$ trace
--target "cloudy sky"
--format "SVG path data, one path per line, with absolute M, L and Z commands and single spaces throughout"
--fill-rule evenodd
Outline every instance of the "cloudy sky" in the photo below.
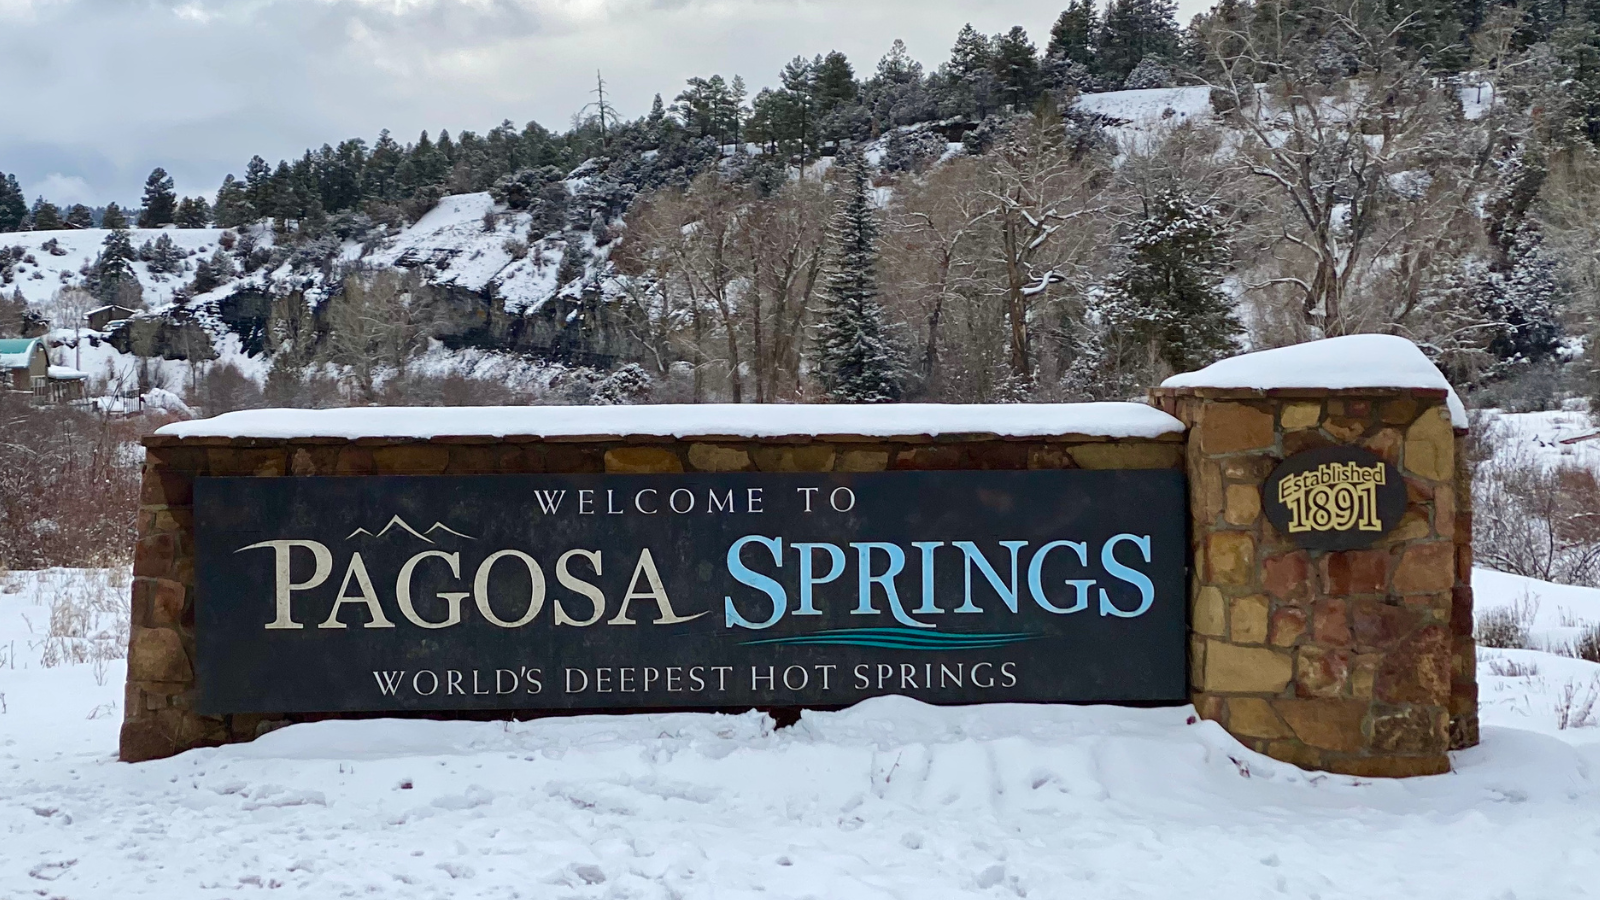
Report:
M 669 100 L 688 76 L 742 74 L 755 92 L 793 55 L 842 50 L 860 71 L 870 71 L 895 37 L 905 39 L 913 55 L 932 66 L 944 58 L 957 30 L 967 21 L 990 34 L 1021 23 L 1041 46 L 1064 0 L 93 0 L 0 0 L 0 171 L 16 174 L 30 198 L 42 194 L 59 203 L 136 202 L 149 169 L 160 164 L 175 176 L 180 193 L 212 193 L 226 172 L 240 173 L 252 153 L 275 161 L 349 136 L 371 139 L 385 126 L 404 142 L 423 129 L 483 132 L 505 119 L 563 129 L 589 98 L 597 68 L 602 70 L 618 110 L 626 117 L 641 115 L 658 90 Z M 1182 0 L 1180 21 L 1207 5 L 1204 0 Z

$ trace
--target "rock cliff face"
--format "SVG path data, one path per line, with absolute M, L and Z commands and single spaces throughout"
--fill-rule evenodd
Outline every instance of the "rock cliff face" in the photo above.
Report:
M 597 246 L 592 234 L 574 229 L 527 244 L 529 215 L 498 207 L 487 193 L 450 196 L 416 223 L 400 230 L 294 247 L 277 246 L 268 231 L 247 231 L 224 256 L 223 266 L 250 270 L 193 299 L 180 295 L 112 328 L 106 340 L 119 352 L 175 360 L 216 360 L 228 334 L 235 335 L 239 349 L 250 357 L 275 353 L 287 326 L 318 340 L 332 328 L 329 298 L 338 294 L 340 279 L 352 272 L 392 269 L 412 274 L 429 287 L 429 334 L 447 348 L 501 351 L 554 362 L 609 368 L 636 352 L 610 301 L 616 293 L 605 246 Z

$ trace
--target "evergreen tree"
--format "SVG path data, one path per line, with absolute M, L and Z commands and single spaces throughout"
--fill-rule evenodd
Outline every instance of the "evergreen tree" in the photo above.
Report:
M 813 364 L 819 381 L 829 398 L 837 402 L 894 402 L 901 398 L 908 370 L 904 351 L 895 338 L 886 312 L 879 302 L 877 282 L 878 230 L 871 202 L 872 191 L 868 165 L 860 152 L 850 151 L 840 160 L 843 176 L 836 212 L 829 224 L 830 264 L 823 290 L 823 305 L 816 333 Z
M 405 150 L 393 138 L 388 130 L 383 129 L 373 147 L 362 174 L 362 193 L 367 198 L 390 202 L 400 198 L 397 177 L 398 170 L 405 156 Z M 220 208 L 221 200 L 219 195 L 218 205 Z M 508 168 L 515 165 L 514 160 Z
M 271 182 L 273 169 L 261 156 L 257 155 L 252 157 L 245 169 L 246 174 L 244 182 L 247 201 L 255 214 L 252 218 L 266 217 L 272 191 Z
M 65 219 L 66 227 L 76 229 L 85 229 L 94 227 L 92 210 L 87 206 L 81 203 L 72 205 L 68 210 Z
M 119 227 L 111 231 L 104 240 L 102 249 L 91 269 L 89 282 L 91 291 L 103 303 L 108 304 L 139 297 L 141 292 L 133 266 L 133 262 L 137 255 L 131 243 L 128 231 Z
M 1178 33 L 1173 0 L 1111 0 L 1100 28 L 1094 54 L 1095 73 L 1120 85 L 1140 62 L 1150 55 L 1169 60 L 1176 59 L 1178 51 Z
M 968 78 L 991 69 L 993 56 L 993 49 L 989 38 L 976 30 L 969 22 L 960 31 L 952 48 L 949 66 L 950 72 L 959 78 Z
M 249 198 L 249 192 L 245 184 L 235 179 L 233 175 L 228 174 L 218 191 L 213 213 L 217 226 L 224 228 L 237 228 L 255 221 L 258 217 Z
M 903 85 L 921 81 L 923 70 L 921 64 L 911 57 L 903 40 L 895 39 L 889 51 L 880 59 L 875 76 L 877 81 L 890 84 Z
M 991 63 L 1002 101 L 1017 112 L 1031 107 L 1039 94 L 1040 70 L 1036 50 L 1022 26 L 1014 26 L 1009 32 L 996 36 L 993 42 L 993 52 Z
M 194 279 L 190 286 L 190 292 L 196 296 L 206 293 L 220 286 L 234 276 L 233 264 L 227 255 L 219 248 L 209 260 L 203 258 L 197 262 Z
M 1092 0 L 1071 0 L 1070 4 L 1060 15 L 1052 28 L 1051 37 L 1046 53 L 1047 58 L 1063 60 L 1087 67 L 1093 63 L 1092 50 L 1097 24 L 1097 17 Z
M 179 228 L 196 229 L 207 227 L 211 221 L 212 211 L 210 204 L 202 197 L 185 198 L 180 201 L 174 219 Z
M 127 218 L 119 205 L 114 202 L 108 204 L 102 216 L 100 227 L 113 230 L 127 229 L 128 225 Z
M 1230 258 L 1221 215 L 1209 207 L 1193 203 L 1175 190 L 1164 190 L 1151 201 L 1145 218 L 1134 226 L 1119 245 L 1125 257 L 1119 271 L 1112 277 L 1100 302 L 1108 332 L 1119 337 L 1131 358 L 1124 362 L 1129 367 L 1148 366 L 1150 376 L 1195 370 L 1231 353 L 1242 328 L 1234 312 L 1232 301 L 1220 286 Z
M 1137 90 L 1172 87 L 1175 80 L 1172 70 L 1162 58 L 1155 55 L 1145 57 L 1127 76 L 1122 86 L 1126 90 Z
M 826 114 L 841 104 L 854 100 L 858 91 L 853 69 L 844 53 L 833 51 L 814 63 L 814 91 L 819 113 Z
M 1501 363 L 1490 376 L 1498 375 L 1512 367 L 1549 359 L 1559 350 L 1563 332 L 1561 317 L 1566 298 L 1566 289 L 1559 276 L 1557 262 L 1544 252 L 1542 232 L 1534 219 L 1524 219 L 1510 236 L 1504 264 L 1490 272 L 1478 291 L 1484 319 L 1491 324 L 1491 338 L 1488 350 Z
M 174 182 L 164 169 L 156 167 L 147 178 L 143 196 L 143 207 L 138 220 L 138 226 L 142 228 L 155 228 L 173 223 L 176 212 L 177 199 L 174 189 Z
M 5 174 L 0 180 L 0 232 L 13 232 L 21 230 L 28 214 L 28 205 L 15 175 Z
M 177 247 L 169 234 L 160 234 L 154 241 L 148 241 L 138 250 L 138 259 L 146 263 L 148 271 L 153 274 L 170 274 L 181 270 L 185 256 L 183 251 Z
M 56 205 L 45 200 L 41 197 L 37 199 L 33 207 L 31 215 L 33 231 L 50 231 L 59 230 L 64 226 L 59 209 Z

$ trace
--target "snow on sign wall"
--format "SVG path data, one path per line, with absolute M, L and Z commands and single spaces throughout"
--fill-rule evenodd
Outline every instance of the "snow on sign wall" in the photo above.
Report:
M 1142 404 L 988 407 L 644 407 L 609 409 L 263 411 L 174 426 L 148 438 L 121 757 L 135 761 L 257 736 L 280 725 L 333 716 L 625 709 L 841 706 L 885 693 L 934 702 L 1194 702 L 1199 717 L 1215 721 L 1254 750 L 1303 767 L 1371 777 L 1436 774 L 1450 767 L 1447 751 L 1478 741 L 1470 552 L 1472 515 L 1448 384 L 1407 341 L 1360 336 L 1247 355 L 1171 381 Z
M 208 478 L 196 484 L 198 673 L 202 713 L 799 706 L 837 706 L 888 693 L 934 702 L 1180 702 L 1186 698 L 1186 495 L 1180 471 L 912 472 L 844 474 L 500 475 L 312 479 Z

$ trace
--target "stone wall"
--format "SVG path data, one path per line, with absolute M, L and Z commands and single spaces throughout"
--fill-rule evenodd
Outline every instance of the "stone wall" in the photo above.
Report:
M 1470 494 L 1443 390 L 1263 391 L 1191 388 L 1154 391 L 1152 400 L 1191 428 L 1186 449 L 1192 511 L 1191 686 L 1197 710 L 1261 753 L 1305 767 L 1366 776 L 1405 776 L 1448 771 L 1447 748 L 1475 744 L 1477 732 L 1470 578 Z M 1368 549 L 1332 552 L 1302 550 L 1273 528 L 1262 511 L 1262 484 L 1281 460 L 1298 452 L 1328 445 L 1360 445 L 1395 465 L 1405 477 L 1409 505 L 1398 527 Z
M 202 716 L 194 712 L 194 541 L 191 492 L 196 476 L 262 476 L 266 477 L 471 474 L 740 472 L 818 472 L 827 471 L 1174 468 L 1184 465 L 1183 434 L 1175 433 L 1152 440 L 1063 435 L 1047 438 L 1004 438 L 990 434 L 882 437 L 835 435 L 754 440 L 714 436 L 684 439 L 606 435 L 552 439 L 532 437 L 440 437 L 422 442 L 379 438 L 276 440 L 148 437 L 134 571 L 128 677 L 120 754 L 127 761 L 165 757 L 186 749 L 250 739 L 282 724 L 334 716 Z

